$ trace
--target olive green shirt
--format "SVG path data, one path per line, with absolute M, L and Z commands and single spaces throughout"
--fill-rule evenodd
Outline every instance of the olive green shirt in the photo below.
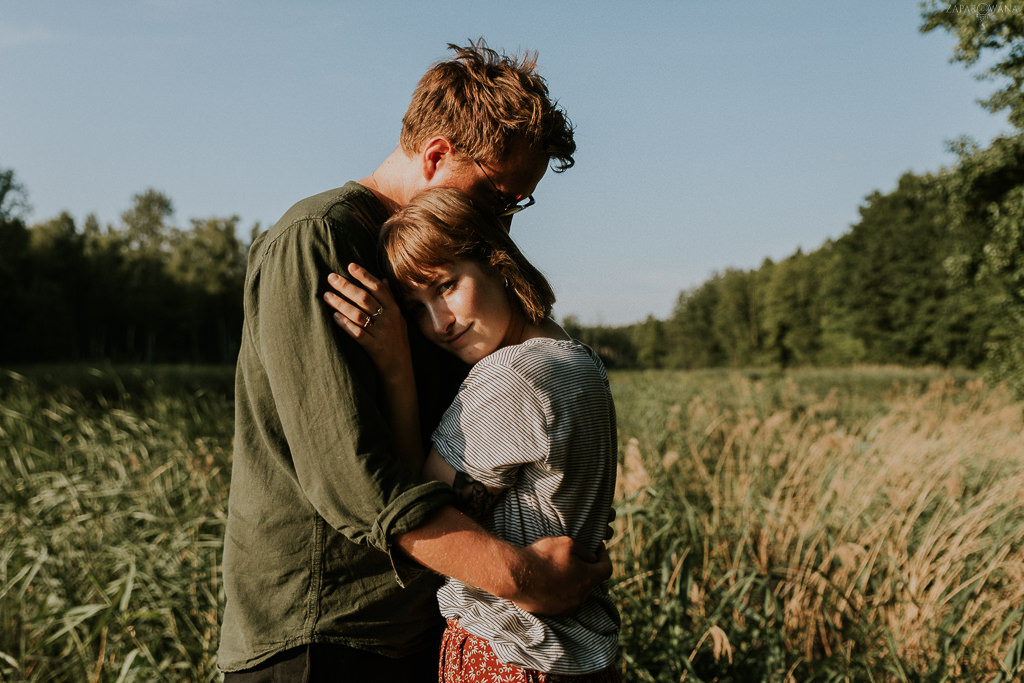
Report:
M 438 617 L 435 595 L 440 579 L 392 550 L 391 539 L 419 526 L 438 508 L 453 501 L 450 487 L 438 482 L 423 483 L 392 454 L 389 428 L 384 419 L 384 398 L 370 357 L 333 322 L 322 299 L 330 272 L 344 273 L 352 260 L 377 271 L 377 234 L 388 214 L 375 196 L 360 184 L 352 183 L 300 201 L 251 246 L 244 292 L 244 324 L 236 378 L 236 422 L 223 565 L 226 600 L 217 665 L 226 672 L 249 668 L 286 649 L 310 643 L 340 643 L 390 656 L 402 656 L 426 644 Z

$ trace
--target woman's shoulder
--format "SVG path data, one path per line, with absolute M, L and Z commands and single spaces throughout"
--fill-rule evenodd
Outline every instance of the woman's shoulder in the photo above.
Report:
M 476 364 L 470 374 L 481 376 L 508 373 L 534 384 L 544 384 L 554 380 L 564 380 L 569 376 L 595 375 L 605 376 L 605 369 L 600 359 L 592 349 L 581 341 L 567 337 L 563 339 L 547 337 L 534 337 L 518 344 L 507 346 L 487 356 Z

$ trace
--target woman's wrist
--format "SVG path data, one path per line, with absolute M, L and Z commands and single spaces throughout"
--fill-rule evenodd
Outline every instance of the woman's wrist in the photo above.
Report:
M 406 390 L 411 386 L 415 386 L 415 378 L 411 358 L 395 361 L 379 369 L 381 378 L 388 390 Z

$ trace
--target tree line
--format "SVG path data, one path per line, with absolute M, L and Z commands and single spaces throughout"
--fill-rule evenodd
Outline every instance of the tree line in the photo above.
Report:
M 1014 56 L 1024 50 L 1024 24 L 1015 12 L 965 13 L 934 2 L 923 7 L 921 31 L 944 29 L 958 38 L 953 60 L 974 66 L 984 52 L 992 57 L 985 76 L 1008 83 L 982 104 L 992 111 L 1005 111 L 1018 132 L 994 139 L 986 149 L 965 138 L 950 144 L 958 159 L 952 167 L 925 174 L 904 174 L 893 191 L 866 196 L 857 223 L 845 234 L 810 253 L 797 252 L 778 262 L 767 260 L 755 270 L 726 269 L 695 288 L 680 293 L 671 316 L 620 327 L 584 326 L 571 316 L 562 321 L 569 331 L 597 349 L 610 367 L 688 369 L 719 366 L 846 365 L 860 363 L 986 367 L 1024 396 L 1024 134 L 1024 61 Z M 94 215 L 78 226 L 69 214 L 27 226 L 28 195 L 10 168 L 0 172 L 0 362 L 99 360 L 157 362 L 231 362 L 236 355 L 241 329 L 241 293 L 248 244 L 238 236 L 238 217 L 193 219 L 185 230 L 174 225 L 172 200 L 152 189 L 139 193 L 117 223 L 102 228 Z
M 892 192 L 870 194 L 859 209 L 860 219 L 847 233 L 810 253 L 799 251 L 778 262 L 767 260 L 756 270 L 724 269 L 697 287 L 680 293 L 671 316 L 620 327 L 584 326 L 571 316 L 562 321 L 571 333 L 598 349 L 610 367 L 690 369 L 719 366 L 794 366 L 878 363 L 978 367 L 985 364 L 1010 375 L 1020 374 L 1024 344 L 1024 134 L 998 138 L 986 149 L 958 141 L 959 163 L 934 174 L 905 174 Z M 238 237 L 238 217 L 193 219 L 188 230 L 172 225 L 172 201 L 154 189 L 139 193 L 117 223 L 102 229 L 93 215 L 78 226 L 68 213 L 27 227 L 22 218 L 28 197 L 11 170 L 1 170 L 0 179 L 0 319 L 5 332 L 0 339 L 0 361 L 103 360 L 157 362 L 230 362 L 236 355 L 241 326 L 241 291 L 248 243 Z
M 671 316 L 620 327 L 585 327 L 573 319 L 565 321 L 574 333 L 599 350 L 611 367 L 691 369 L 718 366 L 829 366 L 861 363 L 977 367 L 985 365 L 1008 378 L 1021 377 L 1024 336 L 1024 135 L 997 138 L 988 149 L 981 150 L 964 141 L 958 142 L 959 161 L 953 168 L 930 174 L 904 174 L 893 191 L 868 195 L 859 209 L 859 221 L 842 236 L 807 254 L 799 251 L 776 263 L 770 259 L 754 270 L 726 269 L 694 288 L 680 293 Z
M 173 205 L 169 197 L 150 189 L 134 196 L 132 206 L 122 214 L 120 222 L 102 228 L 93 214 L 78 226 L 68 213 L 27 227 L 23 218 L 28 209 L 27 193 L 10 168 L 0 172 L 0 362 L 95 361 L 220 363 L 235 360 L 241 332 L 241 291 L 245 270 L 247 245 L 237 236 L 238 217 L 193 219 L 188 230 L 172 225 Z

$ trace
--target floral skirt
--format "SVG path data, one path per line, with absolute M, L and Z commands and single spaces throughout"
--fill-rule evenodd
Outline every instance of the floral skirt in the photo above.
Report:
M 613 665 L 600 671 L 576 676 L 546 673 L 501 662 L 495 655 L 487 640 L 466 632 L 455 619 L 448 619 L 447 626 L 442 638 L 438 678 L 438 683 L 621 683 L 621 678 Z

